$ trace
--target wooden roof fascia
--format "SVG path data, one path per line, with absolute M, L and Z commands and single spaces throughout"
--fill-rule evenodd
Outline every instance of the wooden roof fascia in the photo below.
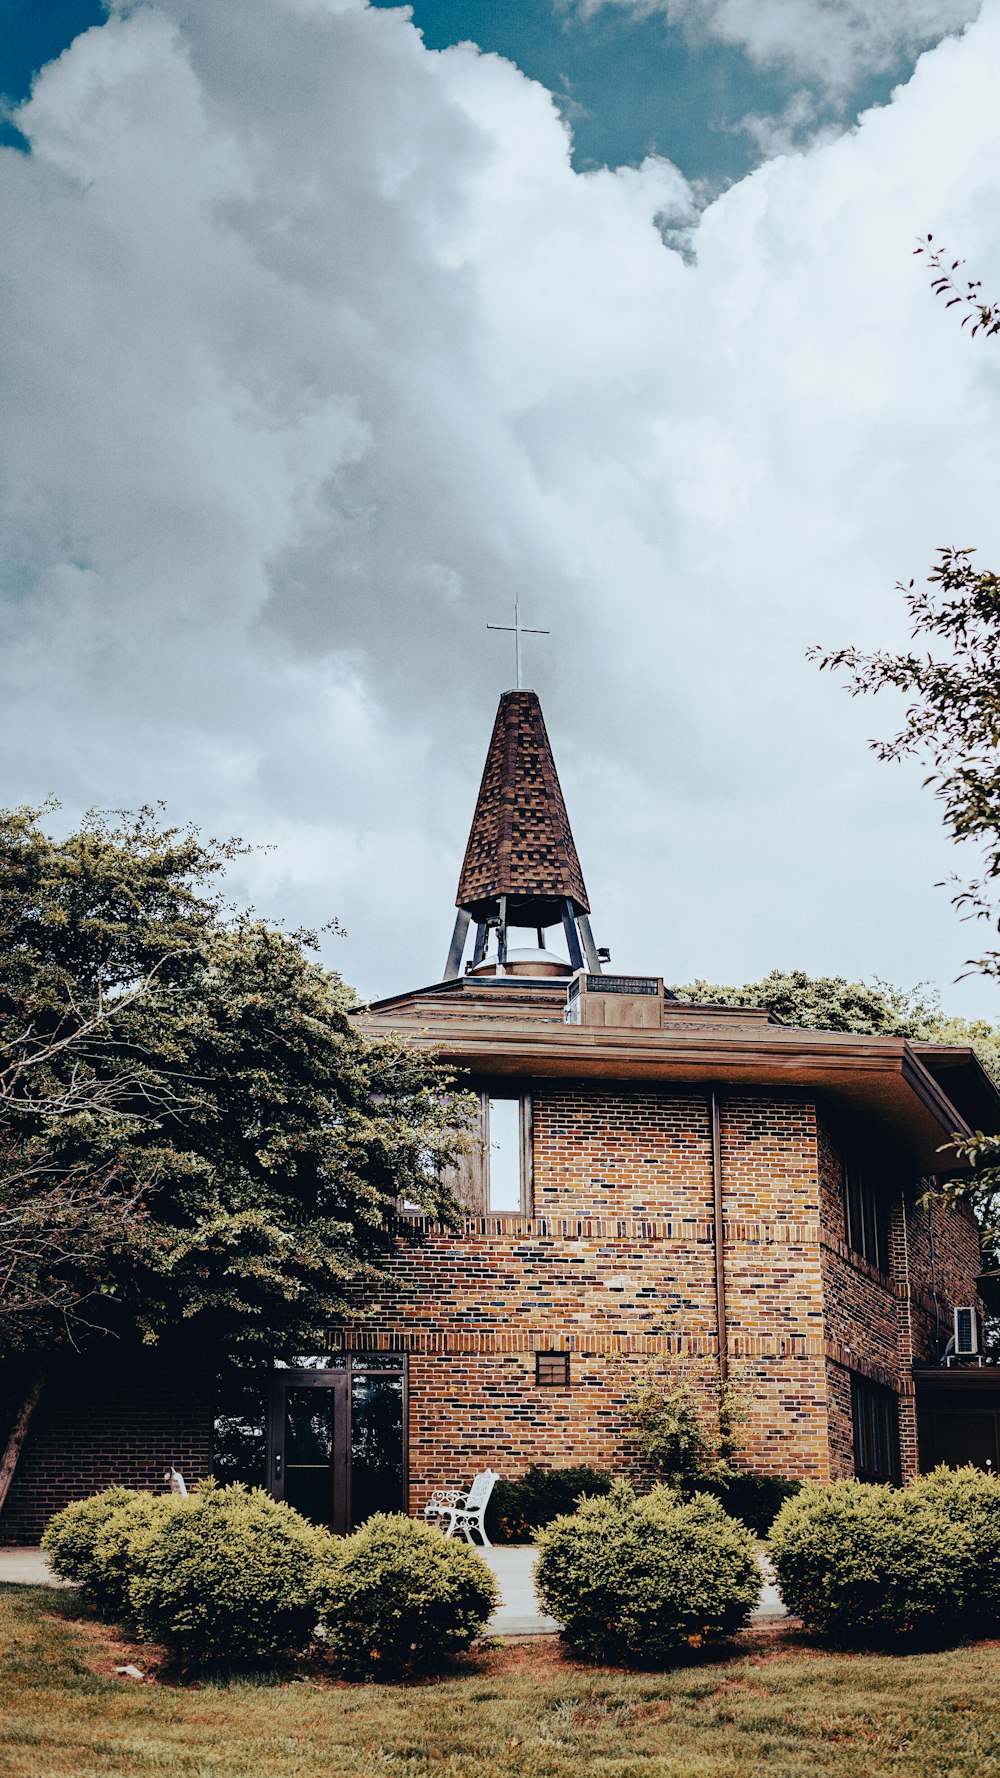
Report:
M 443 1060 L 483 1078 L 516 1074 L 535 1078 L 729 1085 L 750 1090 L 770 1087 L 830 1096 L 891 1131 L 927 1173 L 958 1171 L 951 1138 L 969 1133 L 969 1126 L 905 1039 L 798 1029 L 774 1024 L 726 1035 L 700 1030 L 635 1030 L 484 1018 L 428 1020 L 426 1003 L 412 1019 L 396 1015 L 390 1029 L 422 1047 L 433 1048 Z M 375 1035 L 384 1022 L 377 1016 L 359 1022 Z
M 654 1076 L 665 1066 L 719 1070 L 733 1064 L 759 1068 L 762 1064 L 791 1070 L 797 1061 L 825 1063 L 835 1072 L 859 1069 L 901 1073 L 905 1054 L 915 1090 L 930 1103 L 954 1111 L 938 1083 L 902 1039 L 805 1030 L 777 1025 L 762 1025 L 758 1031 L 723 1034 L 714 1031 L 573 1026 L 557 1022 L 498 1020 L 483 1015 L 435 1023 L 424 1006 L 412 1018 L 387 1021 L 391 1028 L 461 1058 L 470 1054 L 499 1062 L 531 1063 L 551 1059 L 572 1063 L 607 1062 L 626 1065 L 632 1072 L 648 1069 Z M 376 1031 L 383 1024 L 379 1012 L 360 1015 Z
M 904 1040 L 902 1066 L 903 1078 L 931 1112 L 949 1128 L 949 1134 L 964 1137 L 972 1134 L 971 1128 L 931 1071 L 926 1066 L 908 1041 Z

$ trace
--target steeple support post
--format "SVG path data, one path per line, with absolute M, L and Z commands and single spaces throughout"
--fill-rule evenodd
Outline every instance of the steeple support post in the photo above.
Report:
M 470 922 L 470 914 L 464 909 L 460 908 L 457 913 L 451 944 L 449 950 L 443 979 L 450 980 L 458 977 Z
M 577 917 L 577 922 L 583 946 L 588 972 L 592 974 L 602 974 L 602 964 L 594 940 L 588 914 L 582 914 Z
M 562 922 L 568 950 L 569 960 L 574 971 L 584 969 L 585 960 L 572 899 L 566 897 L 562 903 Z

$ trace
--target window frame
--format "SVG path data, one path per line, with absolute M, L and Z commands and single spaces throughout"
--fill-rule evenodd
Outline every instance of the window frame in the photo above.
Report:
M 482 1146 L 483 1163 L 482 1174 L 482 1193 L 483 1213 L 492 1216 L 524 1217 L 533 1215 L 533 1138 L 532 1095 L 525 1092 L 504 1092 L 493 1089 L 485 1089 L 481 1092 Z M 491 1202 L 490 1182 L 492 1154 L 490 1128 L 490 1110 L 492 1101 L 501 1099 L 515 1101 L 518 1106 L 519 1197 L 519 1208 L 495 1208 Z
M 844 1214 L 846 1243 L 849 1249 L 886 1277 L 891 1274 L 888 1204 L 871 1177 L 870 1167 L 855 1155 L 846 1154 L 842 1161 Z
M 565 1390 L 571 1389 L 571 1355 L 568 1350 L 553 1350 L 535 1351 L 535 1387 Z M 543 1363 L 558 1360 L 563 1374 L 558 1377 L 542 1375 Z

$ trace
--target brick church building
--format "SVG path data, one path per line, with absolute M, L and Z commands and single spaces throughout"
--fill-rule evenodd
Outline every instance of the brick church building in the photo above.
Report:
M 343 1530 L 377 1508 L 420 1508 L 434 1486 L 464 1484 L 482 1466 L 516 1477 L 531 1463 L 626 1469 L 632 1459 L 625 1403 L 644 1374 L 691 1383 L 710 1405 L 726 1378 L 740 1378 L 750 1402 L 741 1461 L 759 1471 L 797 1477 L 903 1479 L 939 1460 L 1000 1464 L 1000 1390 L 978 1356 L 984 1280 L 975 1221 L 967 1207 L 925 1199 L 928 1179 L 956 1170 L 955 1134 L 1000 1128 L 1000 1097 L 969 1048 L 788 1027 L 765 1010 L 680 1002 L 657 976 L 617 976 L 593 941 L 588 898 L 538 698 L 519 689 L 501 697 L 459 883 L 455 929 L 443 979 L 358 1010 L 366 1033 L 396 1033 L 449 1059 L 479 1098 L 479 1130 L 454 1183 L 465 1216 L 458 1230 L 423 1224 L 399 1249 L 392 1278 L 316 1351 L 277 1365 L 245 1427 L 255 1478 L 314 1517 Z M 0 1542 L 32 1541 L 57 1505 L 115 1480 L 156 1488 L 169 1461 L 194 1478 L 212 1467 L 212 1374 L 151 1363 L 139 1371 L 71 1374 L 40 1403 L 0 1526 Z
M 751 1397 L 742 1461 L 758 1471 L 824 1480 L 846 1475 L 902 1480 L 941 1458 L 998 1462 L 995 1374 L 976 1360 L 943 1366 L 957 1309 L 971 1308 L 962 1329 L 982 1328 L 980 1239 L 972 1212 L 962 1204 L 923 1201 L 929 1178 L 956 1169 L 955 1134 L 1000 1127 L 1000 1096 L 969 1048 L 787 1027 L 766 1010 L 680 1003 L 657 977 L 615 976 L 592 941 L 587 894 L 537 696 L 518 690 L 501 698 L 458 888 L 455 935 L 442 981 L 374 1004 L 360 1016 L 367 1032 L 395 1032 L 450 1059 L 480 1096 L 480 1138 L 456 1185 L 467 1216 L 458 1233 L 428 1227 L 424 1244 L 401 1252 L 392 1288 L 368 1307 L 363 1325 L 341 1330 L 342 1347 L 395 1352 L 406 1372 L 406 1466 L 410 1507 L 486 1465 L 515 1476 L 533 1462 L 622 1468 L 630 1454 L 625 1400 L 644 1372 L 687 1381 L 712 1401 L 720 1381 L 739 1376 Z

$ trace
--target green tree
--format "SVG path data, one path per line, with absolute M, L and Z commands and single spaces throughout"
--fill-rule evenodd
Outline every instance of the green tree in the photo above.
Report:
M 737 987 L 698 980 L 673 988 L 681 1001 L 766 1008 L 791 1027 L 901 1036 L 919 1041 L 970 1045 L 995 1081 L 1000 1085 L 1000 1025 L 943 1013 L 937 994 L 922 985 L 906 990 L 881 981 L 869 984 L 838 977 L 813 977 L 803 970 L 774 970 L 761 980 Z
M 718 1392 L 714 1425 L 706 1411 L 706 1403 L 687 1380 L 666 1381 L 649 1368 L 636 1382 L 625 1406 L 643 1464 L 661 1480 L 685 1492 L 732 1477 L 739 1428 L 749 1413 L 750 1391 L 744 1379 L 730 1379 Z
M 33 1380 L 11 1435 L 17 1448 L 47 1365 L 67 1339 L 77 1346 L 109 1336 L 196 1342 L 200 1350 L 259 1353 L 316 1339 L 329 1321 L 349 1315 L 366 1280 L 378 1279 L 406 1226 L 395 1213 L 401 1198 L 446 1221 L 457 1214 L 445 1174 L 464 1142 L 467 1104 L 443 1066 L 396 1039 L 364 1039 L 347 1014 L 356 997 L 311 955 L 316 935 L 283 931 L 225 906 L 217 882 L 239 846 L 202 839 L 195 831 L 164 826 L 152 810 L 114 820 L 93 816 L 65 839 L 45 832 L 42 811 L 24 809 L 0 814 L 0 1259 L 5 1282 L 0 1351 L 34 1357 Z M 16 1447 L 0 1468 L 0 1497 L 16 1460 Z
M 766 1008 L 790 1026 L 862 1033 L 880 1033 L 924 1037 L 937 1015 L 934 1000 L 924 997 L 919 989 L 905 991 L 879 981 L 872 985 L 836 977 L 812 977 L 802 970 L 773 970 L 760 981 L 735 987 L 696 980 L 673 989 L 680 1000 Z
M 898 583 L 906 603 L 913 647 L 898 653 L 879 650 L 868 654 L 852 646 L 808 651 L 822 670 L 845 672 L 852 696 L 876 694 L 890 688 L 908 699 L 902 724 L 894 735 L 869 743 L 880 758 L 891 762 L 913 756 L 927 767 L 925 782 L 941 804 L 944 826 L 954 841 L 977 849 L 979 865 L 964 881 L 955 876 L 953 902 L 964 917 L 983 921 L 995 932 L 1000 926 L 1000 575 L 975 565 L 973 548 L 942 548 L 924 586 Z M 984 300 L 980 280 L 956 278 L 963 261 L 950 260 L 929 235 L 915 250 L 929 259 L 933 292 L 959 311 L 962 326 L 987 339 L 1000 333 L 1000 305 Z M 972 1196 L 1000 1211 L 1000 1138 L 978 1132 L 963 1148 L 966 1159 L 978 1170 Z M 969 970 L 1000 977 L 1000 950 L 993 945 L 968 963 Z M 976 1045 L 988 1067 L 997 1063 L 991 1043 Z

